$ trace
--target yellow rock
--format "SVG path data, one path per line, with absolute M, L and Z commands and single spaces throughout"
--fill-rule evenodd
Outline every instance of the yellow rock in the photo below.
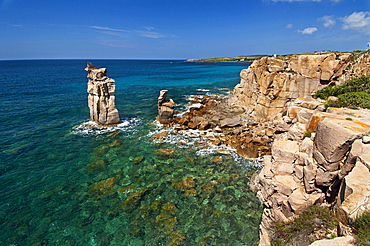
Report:
M 97 161 L 96 161 L 93 163 L 87 165 L 87 169 L 88 173 L 91 173 L 97 171 L 102 171 L 106 169 L 107 160 L 105 159 L 101 159 Z
M 161 132 L 156 134 L 151 137 L 153 139 L 158 139 L 166 137 L 169 133 L 169 131 L 164 131 L 166 132 Z
M 138 156 L 134 158 L 133 161 L 134 163 L 138 163 L 142 161 L 144 158 L 144 156 Z
M 112 178 L 107 179 L 91 185 L 88 191 L 89 196 L 96 200 L 98 200 L 102 198 L 103 197 L 113 194 L 115 191 L 113 187 L 115 185 L 116 181 L 116 177 L 112 177 Z

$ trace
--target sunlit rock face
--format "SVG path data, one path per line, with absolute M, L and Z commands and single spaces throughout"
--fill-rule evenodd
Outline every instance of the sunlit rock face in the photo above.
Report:
M 173 123 L 174 107 L 175 104 L 173 100 L 172 99 L 168 99 L 167 101 L 167 96 L 168 90 L 161 90 L 158 99 L 158 114 L 157 119 L 161 124 L 170 125 Z
M 247 114 L 257 121 L 268 121 L 285 111 L 291 102 L 296 99 L 309 97 L 318 90 L 329 84 L 340 84 L 352 77 L 366 75 L 370 75 L 370 66 L 368 65 L 370 60 L 370 53 L 365 53 L 359 56 L 349 53 L 330 53 L 328 54 L 302 55 L 293 55 L 282 58 L 266 57 L 254 61 L 251 66 L 247 69 L 242 70 L 240 74 L 241 81 L 231 92 L 234 98 L 233 103 L 245 108 Z
M 88 98 L 88 105 L 90 109 L 90 120 L 95 122 L 101 125 L 113 125 L 119 123 L 120 121 L 118 110 L 116 109 L 115 102 L 115 80 L 110 78 L 106 76 L 106 68 L 100 68 L 96 67 L 89 62 L 85 69 L 88 73 L 87 77 L 88 79 L 88 85 L 87 92 L 89 93 Z

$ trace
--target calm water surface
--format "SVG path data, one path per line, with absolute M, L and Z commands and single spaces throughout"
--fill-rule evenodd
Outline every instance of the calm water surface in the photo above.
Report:
M 91 61 L 95 66 L 108 68 L 108 76 L 116 79 L 116 103 L 123 123 L 115 128 L 93 130 L 77 126 L 88 121 L 89 112 L 87 104 L 85 60 L 39 60 L 35 61 L 0 61 L 0 121 L 1 125 L 0 168 L 0 245 L 251 245 L 256 245 L 258 240 L 258 227 L 262 210 L 254 194 L 248 190 L 249 177 L 257 169 L 255 163 L 232 155 L 223 155 L 208 151 L 201 151 L 195 146 L 179 146 L 175 143 L 182 138 L 154 142 L 150 136 L 166 129 L 152 123 L 156 116 L 158 92 L 162 89 L 168 89 L 170 98 L 174 99 L 181 111 L 187 103 L 186 96 L 205 93 L 196 90 L 200 88 L 210 90 L 206 93 L 221 93 L 220 88 L 231 88 L 239 82 L 239 72 L 250 64 L 232 63 L 188 63 L 181 61 L 149 61 L 101 60 Z

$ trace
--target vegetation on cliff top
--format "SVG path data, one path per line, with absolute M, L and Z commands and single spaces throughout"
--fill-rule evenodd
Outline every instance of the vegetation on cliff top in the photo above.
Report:
M 329 107 L 337 107 L 360 108 L 370 108 L 370 76 L 362 76 L 360 77 L 351 79 L 340 85 L 336 86 L 328 86 L 316 92 L 315 97 L 323 99 L 328 100 L 327 105 Z M 332 96 L 338 97 L 338 100 L 332 100 L 328 98 Z
M 369 50 L 363 51 L 364 50 L 344 51 L 335 51 L 327 50 L 329 51 L 324 51 L 318 52 L 318 51 L 302 53 L 298 54 L 273 55 L 244 55 L 233 57 L 222 57 L 208 58 L 190 59 L 186 61 L 193 62 L 252 62 L 255 60 L 261 59 L 263 57 L 276 57 L 276 58 L 285 60 L 289 58 L 290 56 L 295 55 L 316 55 L 332 53 L 351 53 L 357 55 L 365 52 L 369 52 Z
M 359 217 L 357 218 L 353 224 L 354 232 L 354 233 L 359 245 L 370 245 L 370 211 L 364 213 Z
M 338 221 L 334 213 L 330 208 L 316 205 L 313 205 L 307 209 L 295 219 L 287 223 L 276 222 L 272 229 L 271 242 L 273 246 L 294 245 L 308 245 L 314 241 L 322 239 L 329 239 L 337 237 L 337 231 Z M 348 225 L 352 230 L 358 245 L 370 245 L 370 211 L 364 213 Z
M 276 246 L 285 245 L 308 245 L 316 240 L 327 238 L 332 238 L 336 237 L 336 233 L 335 233 L 338 222 L 335 220 L 334 213 L 330 208 L 315 205 L 308 208 L 294 220 L 286 223 L 277 222 L 272 230 L 271 241 L 272 245 Z

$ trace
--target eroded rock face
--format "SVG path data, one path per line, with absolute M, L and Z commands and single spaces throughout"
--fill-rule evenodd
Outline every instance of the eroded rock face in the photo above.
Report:
M 309 206 L 316 204 L 326 204 L 326 206 L 336 206 L 336 211 L 340 211 L 343 222 L 346 225 L 364 212 L 370 209 L 370 145 L 368 141 L 368 137 L 364 135 L 370 131 L 370 116 L 367 110 L 331 109 L 324 113 L 316 109 L 311 109 L 312 104 L 302 103 L 303 99 L 298 99 L 288 109 L 288 116 L 278 117 L 273 123 L 275 127 L 274 141 L 272 145 L 272 156 L 264 156 L 264 166 L 258 176 L 258 189 L 257 196 L 265 207 L 261 225 L 261 238 L 260 245 L 269 245 L 268 236 L 270 226 L 276 221 L 286 222 L 294 218 Z M 303 139 L 292 133 L 297 131 L 297 125 L 302 127 L 302 133 L 309 129 L 315 132 Z
M 285 60 L 269 57 L 265 57 L 258 60 L 254 61 L 250 67 L 241 71 L 240 75 L 241 81 L 231 92 L 236 99 L 234 101 L 240 106 L 256 121 L 269 121 L 278 115 L 284 112 L 292 101 L 298 98 L 304 98 L 309 97 L 315 92 L 328 84 L 339 84 L 348 79 L 354 76 L 370 75 L 370 54 L 366 53 L 358 57 L 349 53 L 345 53 L 337 54 L 331 53 L 329 54 L 307 55 L 292 55 Z
M 88 79 L 88 85 L 87 92 L 89 93 L 88 98 L 88 105 L 90 109 L 90 120 L 95 122 L 101 125 L 113 125 L 119 123 L 120 121 L 118 110 L 116 109 L 115 102 L 115 80 L 110 78 L 106 76 L 106 68 L 100 68 L 96 67 L 89 62 L 85 69 L 88 73 L 87 77 Z
M 173 100 L 171 99 L 167 99 L 168 90 L 161 90 L 158 99 L 158 113 L 157 120 L 162 124 L 170 125 L 173 123 L 174 107 L 175 104 Z

